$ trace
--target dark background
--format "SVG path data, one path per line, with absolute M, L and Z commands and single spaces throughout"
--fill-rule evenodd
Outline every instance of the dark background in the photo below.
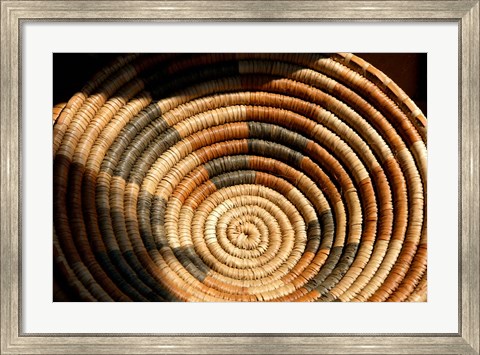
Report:
M 427 53 L 354 53 L 371 64 L 383 72 L 393 80 L 413 100 L 427 117 Z M 110 63 L 118 54 L 114 53 L 55 53 L 53 56 L 53 105 L 66 102 L 99 70 Z

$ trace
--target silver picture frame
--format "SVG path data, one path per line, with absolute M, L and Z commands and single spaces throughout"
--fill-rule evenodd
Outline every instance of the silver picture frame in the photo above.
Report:
M 210 354 L 265 354 L 269 353 L 324 354 L 480 354 L 480 302 L 479 298 L 480 252 L 480 181 L 479 177 L 480 155 L 480 90 L 479 1 L 254 1 L 5 1 L 1 0 L 1 21 L 0 182 L 1 254 L 0 258 L 1 324 L 1 354 L 187 354 L 195 353 Z M 22 240 L 21 215 L 22 198 L 21 75 L 21 24 L 32 21 L 61 21 L 65 20 L 88 21 L 278 21 L 415 21 L 456 22 L 459 27 L 459 221 L 459 328 L 456 334 L 349 334 L 345 335 L 317 334 L 175 334 L 32 334 L 22 332 L 21 253 Z

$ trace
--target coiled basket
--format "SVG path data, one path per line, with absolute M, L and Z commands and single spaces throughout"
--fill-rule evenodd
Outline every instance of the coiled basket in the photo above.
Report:
M 87 301 L 425 301 L 427 280 L 426 191 L 426 120 L 422 112 L 396 84 L 376 68 L 353 54 L 137 54 L 120 56 L 85 84 L 67 103 L 53 107 L 54 268 L 78 300 Z

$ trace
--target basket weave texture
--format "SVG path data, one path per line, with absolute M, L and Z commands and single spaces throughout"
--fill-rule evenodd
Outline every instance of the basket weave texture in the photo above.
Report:
M 54 266 L 80 300 L 88 301 L 426 301 L 427 236 L 426 205 L 426 118 L 416 105 L 388 76 L 353 54 L 228 54 L 133 54 L 121 56 L 95 76 L 66 103 L 53 108 Z

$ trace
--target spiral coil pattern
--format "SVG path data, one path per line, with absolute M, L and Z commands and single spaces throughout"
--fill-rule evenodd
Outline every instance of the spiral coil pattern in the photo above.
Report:
M 353 54 L 145 54 L 121 56 L 87 83 L 67 104 L 54 107 L 54 265 L 82 301 L 418 301 L 426 298 L 426 118 L 401 89 L 381 72 Z

